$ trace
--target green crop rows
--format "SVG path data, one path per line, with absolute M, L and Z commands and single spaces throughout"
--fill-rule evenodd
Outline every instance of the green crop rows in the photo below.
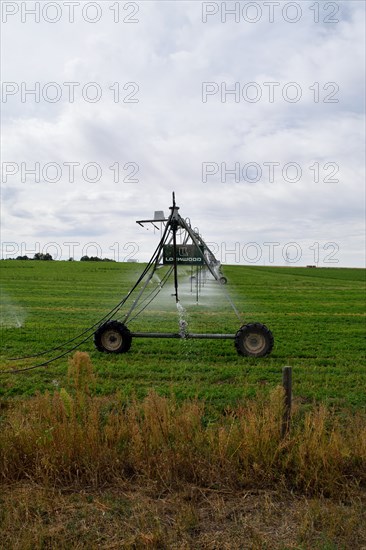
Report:
M 232 340 L 134 339 L 130 352 L 121 355 L 101 353 L 95 349 L 92 338 L 79 348 L 89 352 L 99 378 L 94 392 L 104 394 L 120 391 L 122 400 L 133 394 L 142 397 L 151 387 L 165 395 L 173 393 L 179 398 L 194 397 L 203 398 L 215 408 L 222 410 L 234 406 L 238 399 L 268 390 L 281 382 L 282 366 L 293 366 L 294 396 L 302 403 L 322 401 L 340 408 L 366 408 L 365 347 L 365 270 L 326 268 L 321 269 L 225 266 L 224 273 L 229 282 L 226 287 L 244 322 L 258 321 L 267 325 L 274 334 L 275 348 L 269 357 L 259 359 L 238 357 Z M 1 261 L 2 305 L 0 331 L 2 348 L 0 369 L 4 370 L 34 365 L 61 352 L 52 352 L 38 358 L 13 361 L 9 358 L 42 352 L 72 338 L 98 321 L 125 296 L 137 279 L 143 268 L 141 264 L 66 262 Z M 235 333 L 241 324 L 219 286 L 211 280 L 203 287 L 199 305 L 195 304 L 195 290 L 190 294 L 190 270 L 182 268 L 180 279 L 182 286 L 182 304 L 186 309 L 185 316 L 190 332 Z M 0 395 L 4 397 L 31 395 L 38 391 L 52 390 L 63 385 L 67 372 L 67 356 L 46 367 L 15 375 L 2 374 L 0 378 Z M 164 289 L 129 327 L 133 331 L 178 332 L 178 319 L 171 280 Z

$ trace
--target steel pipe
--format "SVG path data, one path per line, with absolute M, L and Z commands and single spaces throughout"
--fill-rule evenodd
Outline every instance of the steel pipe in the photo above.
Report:
M 235 339 L 235 334 L 213 334 L 187 333 L 183 336 L 178 333 L 160 333 L 138 332 L 132 332 L 131 335 L 132 337 L 141 338 L 166 338 L 189 339 Z

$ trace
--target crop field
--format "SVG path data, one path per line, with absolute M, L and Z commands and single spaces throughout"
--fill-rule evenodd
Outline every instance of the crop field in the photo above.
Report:
M 189 268 L 181 268 L 181 299 L 189 332 L 235 333 L 243 323 L 258 321 L 267 325 L 273 333 L 276 344 L 270 356 L 261 359 L 238 356 L 232 340 L 133 339 L 130 352 L 122 354 L 108 354 L 97 351 L 91 338 L 79 347 L 89 353 L 98 373 L 98 381 L 94 390 L 96 394 L 109 394 L 118 390 L 124 398 L 132 394 L 143 398 L 152 388 L 162 395 L 173 394 L 179 398 L 203 398 L 215 411 L 234 406 L 239 399 L 269 390 L 280 382 L 282 366 L 293 366 L 294 394 L 302 403 L 321 402 L 341 408 L 362 409 L 366 406 L 365 340 L 365 269 L 246 267 L 225 265 L 224 272 L 229 284 L 223 290 L 213 281 L 207 281 L 196 304 L 195 288 L 189 288 Z M 35 358 L 12 361 L 8 359 L 40 353 L 69 340 L 97 322 L 125 296 L 137 279 L 143 268 L 143 264 L 68 262 L 2 261 L 2 304 L 0 333 L 2 346 L 0 369 L 7 370 L 31 366 L 59 355 L 76 344 L 71 343 L 63 348 Z M 0 395 L 6 397 L 32 395 L 37 391 L 53 390 L 64 383 L 67 367 L 67 355 L 47 366 L 21 374 L 5 374 L 1 376 Z M 129 326 L 131 331 L 179 332 L 179 316 L 176 309 L 172 284 L 170 280 L 164 289 Z M 240 320 L 223 294 L 227 291 L 239 313 Z M 117 318 L 124 317 L 119 311 Z

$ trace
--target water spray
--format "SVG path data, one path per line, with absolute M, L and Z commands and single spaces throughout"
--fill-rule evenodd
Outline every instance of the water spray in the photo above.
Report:
M 186 338 L 188 333 L 187 331 L 188 327 L 188 323 L 185 318 L 186 316 L 186 311 L 179 301 L 176 304 L 179 317 L 179 334 L 181 338 Z

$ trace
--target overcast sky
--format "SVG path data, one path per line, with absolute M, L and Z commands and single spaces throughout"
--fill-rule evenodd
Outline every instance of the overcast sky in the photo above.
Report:
M 60 260 L 87 254 L 113 258 L 147 260 L 157 245 L 159 233 L 139 227 L 134 220 L 152 217 L 155 210 L 168 212 L 174 190 L 181 215 L 189 218 L 223 263 L 261 265 L 364 266 L 365 260 L 365 119 L 365 3 L 361 1 L 333 2 L 205 2 L 173 1 L 119 2 L 2 2 L 2 258 L 45 251 Z

